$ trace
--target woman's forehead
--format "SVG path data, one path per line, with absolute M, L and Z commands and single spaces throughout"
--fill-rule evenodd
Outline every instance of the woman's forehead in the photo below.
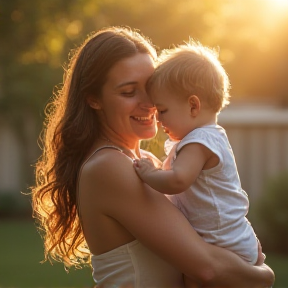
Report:
M 110 70 L 107 75 L 107 81 L 113 82 L 118 86 L 125 84 L 123 83 L 136 82 L 143 81 L 143 80 L 147 81 L 152 74 L 154 70 L 154 62 L 152 58 L 149 54 L 138 53 L 133 56 L 123 59 L 115 63 Z

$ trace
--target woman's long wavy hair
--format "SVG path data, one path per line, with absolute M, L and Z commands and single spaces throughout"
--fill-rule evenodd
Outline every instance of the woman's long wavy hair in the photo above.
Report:
M 89 253 L 77 213 L 77 179 L 80 168 L 86 155 L 101 132 L 101 125 L 94 110 L 87 103 L 87 96 L 101 97 L 101 90 L 106 80 L 107 74 L 113 65 L 120 60 L 134 55 L 138 53 L 146 53 L 156 59 L 156 52 L 149 40 L 145 38 L 138 32 L 126 27 L 109 27 L 90 35 L 79 48 L 74 50 L 64 76 L 63 86 L 55 94 L 45 109 L 46 118 L 44 122 L 43 132 L 40 138 L 42 145 L 42 155 L 36 164 L 36 183 L 32 190 L 33 217 L 37 220 L 39 230 L 44 240 L 44 250 L 45 260 L 54 260 L 64 262 L 66 267 L 90 263 Z

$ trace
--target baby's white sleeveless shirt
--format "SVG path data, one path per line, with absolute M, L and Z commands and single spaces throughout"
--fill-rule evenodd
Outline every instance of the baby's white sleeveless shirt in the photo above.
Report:
M 192 143 L 199 143 L 205 146 L 218 156 L 220 162 L 217 166 L 207 170 L 202 170 L 199 176 L 187 191 L 181 193 L 176 195 L 169 196 L 169 198 L 183 213 L 187 218 L 195 230 L 203 237 L 205 241 L 230 250 L 234 252 L 251 264 L 255 264 L 258 256 L 258 244 L 256 236 L 252 227 L 246 217 L 249 206 L 248 196 L 242 189 L 232 149 L 230 145 L 224 129 L 218 125 L 208 125 L 194 130 L 188 134 L 178 143 L 172 143 L 168 140 L 165 144 L 166 152 L 171 151 L 164 164 L 165 169 L 170 169 L 180 150 L 186 145 Z

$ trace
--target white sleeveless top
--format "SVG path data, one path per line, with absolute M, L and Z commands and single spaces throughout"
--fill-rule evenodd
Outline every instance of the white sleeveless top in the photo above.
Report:
M 137 240 L 131 242 L 99 255 L 91 255 L 92 274 L 93 278 L 97 285 L 97 288 L 169 288 L 180 288 L 184 287 L 182 273 L 160 258 L 145 247 Z M 116 149 L 122 152 L 120 148 L 113 146 L 105 146 L 94 151 L 81 167 L 98 151 L 105 148 L 109 148 Z M 146 151 L 141 151 L 142 156 L 147 157 L 148 155 L 154 158 L 155 162 L 157 160 L 152 154 Z M 81 220 L 80 209 L 79 211 L 79 217 Z
M 91 257 L 91 262 L 93 270 L 93 278 L 99 288 L 125 287 L 134 288 L 150 288 L 154 287 L 161 288 L 169 288 L 184 287 L 182 274 L 169 264 L 160 258 L 145 247 L 137 240 L 133 241 L 108 252 L 97 256 L 93 255 Z
M 249 207 L 248 195 L 242 188 L 235 161 L 233 152 L 225 131 L 220 125 L 207 125 L 196 129 L 187 134 L 179 143 L 170 143 L 167 140 L 166 151 L 171 151 L 165 163 L 166 169 L 170 169 L 180 150 L 186 145 L 192 143 L 199 143 L 206 147 L 219 157 L 219 164 L 211 169 L 201 171 L 194 183 L 185 191 L 176 195 L 169 196 L 169 198 L 186 217 L 197 232 L 207 242 L 230 250 L 237 254 L 249 263 L 254 265 L 258 257 L 258 242 L 254 231 L 250 223 L 246 217 Z

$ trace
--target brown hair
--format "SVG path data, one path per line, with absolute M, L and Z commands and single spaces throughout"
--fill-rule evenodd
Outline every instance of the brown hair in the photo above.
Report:
M 101 125 L 94 110 L 87 103 L 87 96 L 100 97 L 102 87 L 106 80 L 106 76 L 110 69 L 117 61 L 134 55 L 138 53 L 145 53 L 150 55 L 155 59 L 157 54 L 149 41 L 136 31 L 126 27 L 109 27 L 92 34 L 87 39 L 79 48 L 74 51 L 66 70 L 63 86 L 54 96 L 46 108 L 46 118 L 42 135 L 43 153 L 36 165 L 36 183 L 32 190 L 32 197 L 33 215 L 38 221 L 39 229 L 44 239 L 45 259 L 61 261 L 67 266 L 89 263 L 89 253 L 79 221 L 77 210 L 76 194 L 77 176 L 85 155 L 91 148 L 94 141 L 101 133 Z
M 197 95 L 201 101 L 214 111 L 219 112 L 225 105 L 229 104 L 229 96 L 230 83 L 227 74 L 218 59 L 218 55 L 216 51 L 204 46 L 192 40 L 184 45 L 180 45 L 174 48 L 163 50 L 158 60 L 158 64 L 153 75 L 152 75 L 147 84 L 148 91 L 153 94 L 154 89 L 161 89 L 165 87 L 172 91 L 177 92 L 185 96 L 193 95 Z

